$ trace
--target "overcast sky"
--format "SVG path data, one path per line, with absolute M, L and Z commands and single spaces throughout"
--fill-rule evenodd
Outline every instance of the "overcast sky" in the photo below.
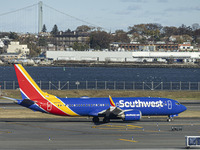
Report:
M 87 24 L 85 23 L 80 23 L 75 19 L 68 17 L 53 10 L 45 6 L 47 5 L 54 8 L 59 11 L 83 20 L 90 23 L 97 25 L 112 31 L 113 32 L 117 29 L 127 30 L 128 26 L 132 26 L 136 24 L 147 23 L 159 23 L 164 26 L 180 26 L 182 23 L 188 26 L 194 23 L 199 23 L 200 17 L 200 0 L 43 0 L 44 22 L 45 23 L 49 32 L 52 28 L 53 24 L 58 24 L 61 30 L 64 30 L 70 28 L 75 29 L 79 24 Z M 29 32 L 37 32 L 37 5 L 28 9 L 11 14 L 0 16 L 0 31 L 13 30 L 17 31 L 20 30 L 26 30 Z M 12 11 L 29 6 L 33 4 L 37 4 L 40 0 L 1 0 L 1 5 L 0 14 Z M 24 23 L 20 23 L 20 26 L 18 22 L 26 22 Z

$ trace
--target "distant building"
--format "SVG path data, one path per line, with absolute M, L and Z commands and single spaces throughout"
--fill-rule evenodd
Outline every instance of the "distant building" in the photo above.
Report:
M 8 60 L 16 59 L 23 58 L 22 55 L 23 54 L 15 53 L 3 53 L 5 54 L 1 54 L 0 57 L 1 59 Z
M 200 52 L 133 52 L 132 54 L 133 58 L 141 59 L 144 61 L 142 62 L 147 62 L 147 60 L 153 60 L 160 61 L 164 62 L 162 61 L 168 62 L 166 61 L 172 60 L 174 62 L 183 62 L 188 63 L 188 62 L 192 63 L 197 62 L 200 58 Z
M 177 51 L 178 49 L 178 44 L 170 43 L 166 43 L 164 44 L 155 44 L 156 46 L 156 50 L 159 51 Z
M 19 42 L 15 42 L 14 41 L 10 42 L 10 45 L 8 45 L 7 53 L 21 53 L 23 55 L 29 55 L 30 51 L 27 47 L 27 45 L 20 45 Z
M 169 37 L 169 41 L 174 42 L 178 39 L 177 38 L 181 37 L 178 35 L 173 35 Z
M 93 62 L 161 62 L 166 63 L 170 61 L 176 62 L 180 60 L 180 62 L 191 63 L 197 62 L 200 58 L 200 52 L 151 52 L 132 52 L 128 51 L 124 52 L 108 51 L 107 52 L 103 51 L 47 51 L 46 56 L 46 57 L 54 60 L 65 61 L 74 61 Z
M 199 49 L 194 49 L 194 45 L 193 47 L 190 42 L 185 42 L 182 44 L 176 44 L 172 42 L 164 43 L 166 42 L 158 41 L 160 42 L 146 44 L 134 43 L 119 43 L 115 42 L 110 44 L 110 49 L 114 51 L 159 51 L 163 52 L 168 51 L 174 52 L 175 51 L 186 51 L 184 52 L 191 51 L 199 51 Z
M 179 44 L 179 50 L 182 51 L 193 51 L 194 49 L 193 45 L 192 47 L 190 43 L 191 42 L 186 42 L 182 44 Z
M 58 60 L 73 61 L 84 61 L 91 62 L 89 61 L 106 62 L 133 62 L 134 60 L 132 57 L 132 52 L 120 52 L 106 51 L 108 52 L 102 51 L 47 51 L 46 56 L 48 58 L 50 58 L 54 60 Z
M 121 51 L 123 49 L 120 49 L 120 45 L 123 43 L 118 42 L 114 42 L 110 44 L 110 50 L 117 51 Z
M 119 44 L 119 48 L 122 49 L 126 50 L 127 51 L 173 51 L 178 50 L 178 44 L 173 44 L 169 43 L 171 44 L 167 43 L 169 44 L 164 43 L 148 44 L 138 44 L 122 43 L 124 44 Z
M 68 31 L 64 32 L 59 32 L 59 34 L 55 35 L 55 38 L 54 36 L 55 39 L 51 39 L 55 41 L 53 42 L 56 43 L 56 46 L 70 47 L 74 45 L 72 44 L 76 43 L 74 42 L 86 44 L 87 41 L 89 37 L 89 33 L 85 32 L 79 32 L 71 31 Z
M 192 41 L 192 37 L 188 35 L 173 35 L 169 37 L 169 41 L 172 42 L 177 42 L 178 40 L 189 41 L 191 42 Z

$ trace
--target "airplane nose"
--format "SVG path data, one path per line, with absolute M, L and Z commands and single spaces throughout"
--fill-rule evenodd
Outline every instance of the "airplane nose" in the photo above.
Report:
M 187 106 L 182 105 L 181 109 L 182 111 L 183 112 L 188 109 L 185 107 Z

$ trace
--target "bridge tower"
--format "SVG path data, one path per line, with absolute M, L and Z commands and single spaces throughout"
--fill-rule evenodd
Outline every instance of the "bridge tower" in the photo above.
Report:
M 43 22 L 43 8 L 42 10 L 43 4 L 41 0 L 38 4 L 38 32 L 39 34 L 42 30 Z

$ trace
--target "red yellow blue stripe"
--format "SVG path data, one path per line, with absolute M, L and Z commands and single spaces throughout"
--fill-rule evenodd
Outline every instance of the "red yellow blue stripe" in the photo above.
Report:
M 47 112 L 59 115 L 75 116 L 79 116 L 78 114 L 73 111 L 67 106 L 59 99 L 55 96 L 42 91 L 31 77 L 23 67 L 23 66 L 19 64 L 15 64 L 15 69 L 19 85 L 21 91 L 31 100 L 35 101 L 37 104 L 39 106 Z M 55 104 L 58 103 L 63 104 L 59 106 L 58 106 Z M 50 108 L 51 108 L 52 109 L 47 109 Z M 49 106 L 50 104 L 50 107 Z
M 109 96 L 109 98 L 111 106 L 116 107 L 116 106 L 111 96 Z

